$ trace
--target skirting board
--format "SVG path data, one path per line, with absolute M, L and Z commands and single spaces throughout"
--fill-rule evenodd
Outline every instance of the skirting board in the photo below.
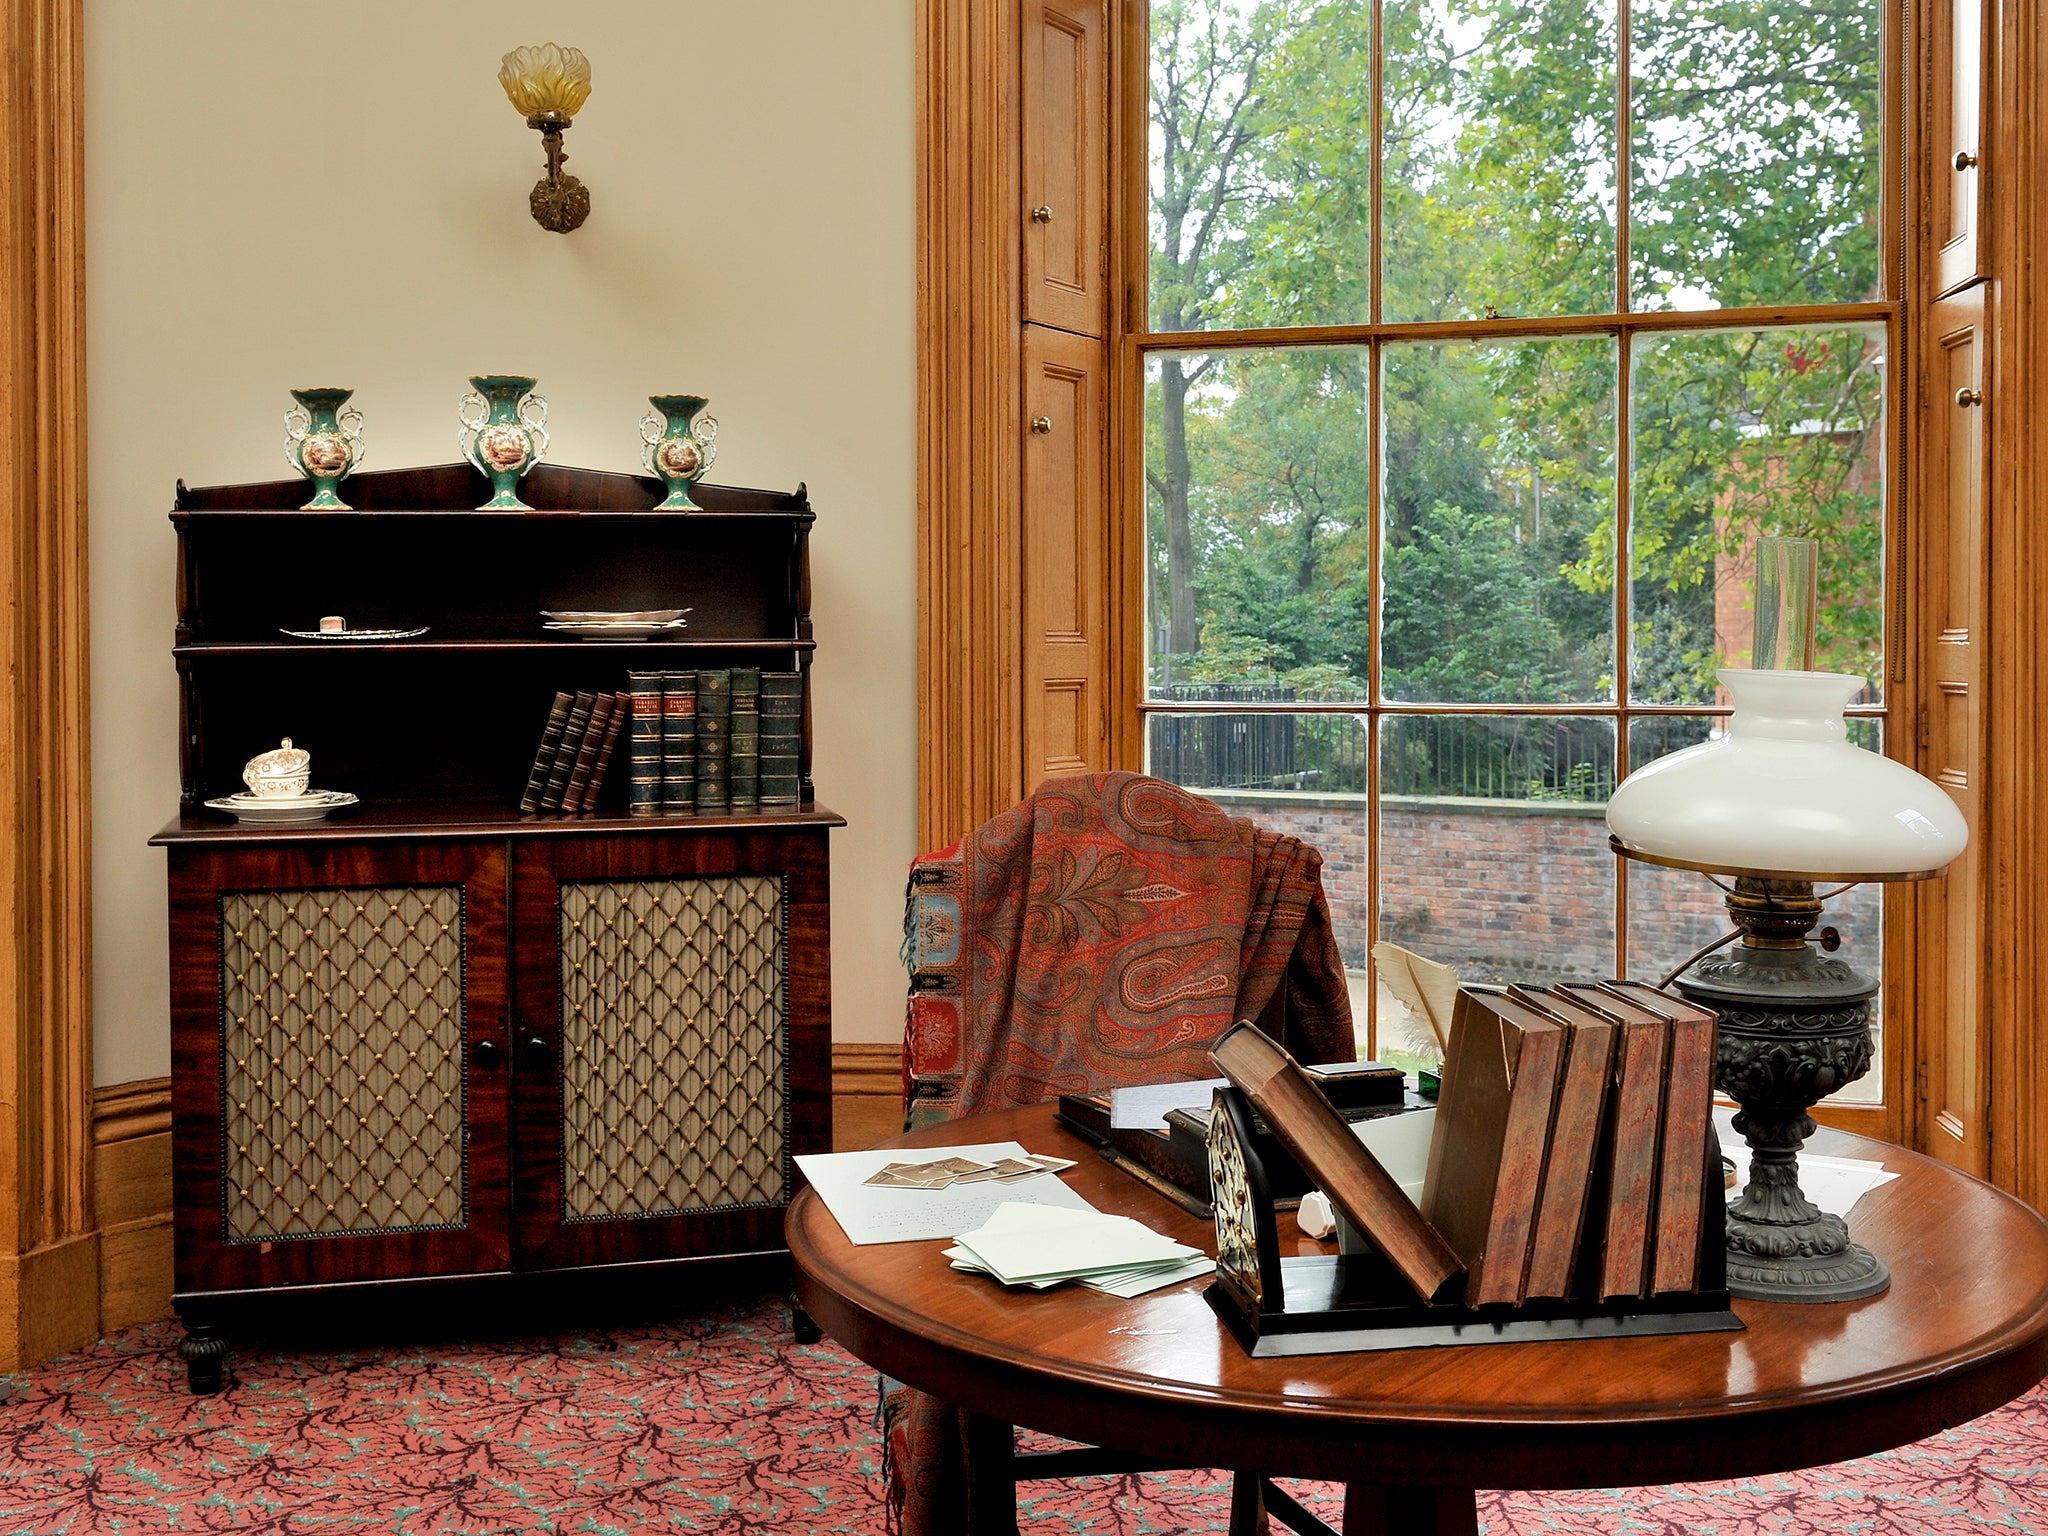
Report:
M 169 1078 L 158 1078 L 101 1087 L 94 1094 L 94 1201 L 99 1224 L 98 1264 L 100 1331 L 105 1333 L 170 1317 L 173 1270 Z M 901 1050 L 897 1043 L 835 1042 L 832 1051 L 835 1150 L 862 1149 L 901 1130 Z

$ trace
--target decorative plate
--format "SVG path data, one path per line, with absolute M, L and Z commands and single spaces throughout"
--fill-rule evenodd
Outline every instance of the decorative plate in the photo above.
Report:
M 293 638 L 338 641 L 391 641 L 417 637 L 428 633 L 429 625 L 414 628 L 398 629 L 370 629 L 360 628 L 335 631 L 298 631 L 281 628 L 280 633 Z
M 320 821 L 333 811 L 358 804 L 358 797 L 352 793 L 331 791 L 309 791 L 295 796 L 258 796 L 246 793 L 238 793 L 205 801 L 205 807 L 232 814 L 238 821 L 254 824 L 284 824 Z
M 680 620 L 692 610 L 686 607 L 665 609 L 617 611 L 543 610 L 542 617 L 546 620 L 564 623 L 584 623 L 593 624 L 618 623 L 663 624 Z

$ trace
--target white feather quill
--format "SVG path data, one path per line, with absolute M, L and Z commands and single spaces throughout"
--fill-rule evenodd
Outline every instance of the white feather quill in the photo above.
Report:
M 1406 1007 L 1403 1017 L 1391 1021 L 1412 1051 L 1442 1059 L 1447 1053 L 1453 1010 L 1461 982 L 1456 968 L 1424 957 L 1384 939 L 1373 946 L 1372 955 L 1379 981 Z

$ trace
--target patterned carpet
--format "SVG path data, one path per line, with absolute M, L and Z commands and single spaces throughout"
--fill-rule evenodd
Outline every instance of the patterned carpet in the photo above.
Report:
M 743 1536 L 827 1536 L 884 1531 L 872 1372 L 832 1345 L 792 1344 L 781 1306 L 764 1300 L 725 1305 L 698 1318 L 604 1333 L 414 1349 L 238 1354 L 230 1390 L 211 1399 L 186 1396 L 174 1325 L 135 1329 L 0 1385 L 0 1533 L 75 1536 L 106 1532 L 405 1533 L 409 1536 L 599 1536 L 638 1531 Z M 2048 1394 L 2041 1390 L 1944 1437 L 1864 1461 L 1752 1482 L 1604 1493 L 1482 1494 L 1481 1527 L 1487 1536 L 1949 1536 L 1981 1532 L 2048 1533 Z M 1144 1536 L 1224 1530 L 1228 1484 L 1216 1474 L 1037 1485 L 1023 1527 L 1034 1536 Z M 1295 1491 L 1334 1522 L 1336 1490 L 1304 1484 Z

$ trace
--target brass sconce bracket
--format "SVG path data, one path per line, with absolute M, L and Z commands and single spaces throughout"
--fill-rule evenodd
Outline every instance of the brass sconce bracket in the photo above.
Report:
M 578 178 L 563 171 L 566 154 L 563 135 L 570 122 L 550 114 L 527 119 L 528 126 L 541 132 L 547 160 L 545 176 L 534 185 L 528 201 L 533 218 L 543 228 L 556 233 L 569 233 L 582 225 L 590 212 L 590 197 L 587 187 Z

